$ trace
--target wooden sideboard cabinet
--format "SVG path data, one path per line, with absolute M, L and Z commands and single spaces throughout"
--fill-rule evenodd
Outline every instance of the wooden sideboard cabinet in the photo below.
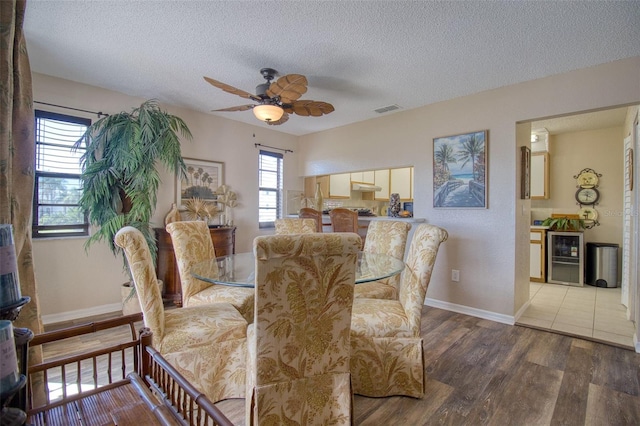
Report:
M 168 302 L 172 302 L 178 306 L 182 306 L 181 291 L 181 283 L 178 269 L 171 238 L 167 231 L 163 228 L 154 228 L 158 247 L 156 272 L 158 279 L 163 281 L 164 285 L 163 295 L 163 299 Z M 235 253 L 235 235 L 236 227 L 209 227 L 210 233 L 217 257 Z

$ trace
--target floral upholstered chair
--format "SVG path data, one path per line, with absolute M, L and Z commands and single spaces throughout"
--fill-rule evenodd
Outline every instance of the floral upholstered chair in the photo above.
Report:
M 280 219 L 275 219 L 275 234 L 293 234 L 312 233 L 316 232 L 316 224 L 315 220 L 308 218 L 284 218 Z
M 289 424 L 348 425 L 353 423 L 352 410 L 352 391 L 349 364 L 350 351 L 349 334 L 356 262 L 361 240 L 357 234 L 349 233 L 310 234 L 259 236 L 254 241 L 254 251 L 256 258 L 256 302 L 255 319 L 248 329 L 246 424 Z
M 115 244 L 124 250 L 139 299 L 143 314 L 144 324 L 152 331 L 153 347 L 157 350 L 190 382 L 213 402 L 229 398 L 244 398 L 246 387 L 245 379 L 246 369 L 246 334 L 247 322 L 237 310 L 229 303 L 221 303 L 173 309 L 165 311 L 156 275 L 149 248 L 144 237 L 140 231 L 130 226 L 126 226 L 119 230 L 114 238 Z
M 421 326 L 421 313 L 432 271 L 440 244 L 449 237 L 445 230 L 433 225 L 420 224 L 416 229 L 411 242 L 405 268 L 401 274 L 398 300 L 355 298 L 353 307 L 351 327 L 351 368 L 354 393 L 371 397 L 381 397 L 395 395 L 402 395 L 420 398 L 424 396 L 425 374 L 423 356 L 423 343 L 420 332 Z
M 363 251 L 370 253 L 380 253 L 389 255 L 401 260 L 404 259 L 405 250 L 408 233 L 411 227 L 410 223 L 401 221 L 381 220 L 375 220 L 370 223 L 368 228 Z M 392 277 L 373 282 L 358 284 L 355 289 L 355 298 L 375 298 L 397 300 L 400 275 L 396 275 Z
M 227 302 L 232 304 L 245 318 L 249 322 L 253 321 L 254 292 L 252 288 L 231 287 L 219 284 L 208 283 L 192 276 L 190 271 L 193 265 L 199 262 L 216 257 L 214 247 L 207 224 L 202 221 L 182 221 L 169 223 L 165 228 L 171 237 L 180 277 L 182 292 L 182 302 L 185 307 L 212 303 Z M 214 277 L 217 273 L 217 265 L 214 261 L 210 266 L 216 270 L 211 272 Z
M 309 207 L 305 207 L 300 209 L 299 214 L 299 218 L 309 218 L 313 219 L 316 223 L 316 232 L 323 232 L 322 217 L 322 212 Z

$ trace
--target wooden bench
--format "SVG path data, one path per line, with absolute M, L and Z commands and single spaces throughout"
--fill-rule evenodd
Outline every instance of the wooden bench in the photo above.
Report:
M 143 327 L 138 333 L 134 326 L 142 320 L 141 313 L 113 319 L 94 322 L 36 335 L 30 343 L 31 347 L 54 342 L 69 341 L 69 346 L 78 345 L 78 338 L 105 330 L 126 327 L 130 328 L 131 336 L 124 341 L 102 346 L 98 349 L 82 350 L 77 353 L 62 356 L 36 364 L 28 365 L 28 425 L 145 425 L 149 424 L 168 425 L 210 425 L 233 426 L 221 411 L 168 363 L 151 345 L 151 332 Z

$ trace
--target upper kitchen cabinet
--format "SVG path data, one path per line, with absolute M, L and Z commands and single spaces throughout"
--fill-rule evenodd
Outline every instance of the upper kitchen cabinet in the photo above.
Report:
M 540 152 L 531 154 L 531 184 L 530 191 L 531 199 L 549 199 L 549 152 Z
M 412 171 L 413 167 L 407 167 L 405 168 L 390 169 L 390 193 L 398 193 L 401 200 L 412 200 L 412 192 L 413 194 L 412 185 Z
M 384 169 L 380 170 L 374 170 L 374 184 L 382 189 L 374 193 L 375 200 L 388 201 L 390 194 L 390 173 L 389 169 Z
M 321 190 L 324 197 L 328 197 L 329 191 L 329 178 L 328 174 L 323 176 L 318 176 L 306 177 L 304 181 L 304 191 L 305 197 L 310 198 L 314 198 L 316 191 L 317 183 L 320 183 Z
M 329 185 L 328 198 L 350 198 L 351 194 L 351 173 L 343 173 L 341 174 L 335 174 L 329 175 Z
M 374 185 L 375 181 L 374 171 L 365 171 L 363 172 L 354 172 L 350 174 L 351 176 L 351 182 L 364 183 Z

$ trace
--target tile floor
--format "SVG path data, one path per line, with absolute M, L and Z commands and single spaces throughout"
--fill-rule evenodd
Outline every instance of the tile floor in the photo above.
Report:
M 621 295 L 621 288 L 600 288 L 587 285 L 583 287 L 575 287 L 556 284 L 530 282 L 530 296 L 531 304 L 518 320 L 516 324 L 527 325 L 537 328 L 550 330 L 565 334 L 588 337 L 598 341 L 610 343 L 627 348 L 634 349 L 633 340 L 634 330 L 633 323 L 627 319 L 626 308 L 620 303 Z

